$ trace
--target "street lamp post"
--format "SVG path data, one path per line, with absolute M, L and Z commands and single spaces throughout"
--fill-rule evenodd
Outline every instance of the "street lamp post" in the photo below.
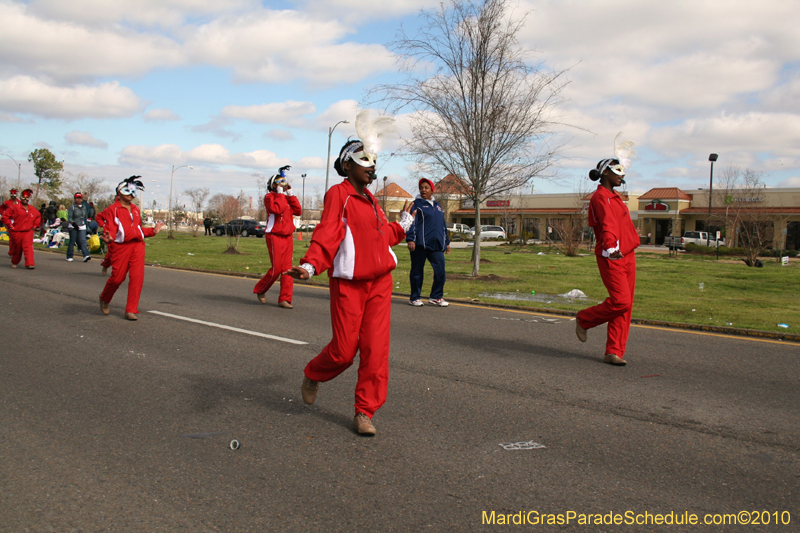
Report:
M 386 212 L 386 197 L 387 195 L 386 184 L 388 177 L 389 176 L 384 176 L 383 179 L 383 209 L 385 214 Z
M 329 180 L 330 158 L 331 144 L 331 140 L 332 134 L 335 129 L 338 125 L 343 123 L 347 125 L 350 121 L 344 120 L 336 123 L 333 127 L 329 127 L 327 160 L 326 171 L 325 189 L 323 193 L 327 193 Z
M 169 203 L 169 224 L 168 239 L 173 239 L 173 225 L 172 202 L 173 182 L 174 178 L 174 174 L 176 170 L 186 167 L 186 168 L 193 169 L 193 166 L 187 165 L 183 165 L 176 168 L 173 164 L 172 168 L 170 184 Z
M 706 226 L 707 236 L 707 248 L 710 244 L 710 225 L 712 204 L 713 182 L 713 169 L 714 163 L 718 158 L 718 154 L 713 153 L 710 154 L 708 159 L 710 162 L 710 176 L 709 197 L 708 218 Z
M 21 185 L 20 184 L 21 178 L 21 163 L 19 163 L 11 156 L 7 154 L 0 152 L 0 155 L 6 155 L 4 156 L 11 158 L 18 167 L 18 175 L 17 186 Z

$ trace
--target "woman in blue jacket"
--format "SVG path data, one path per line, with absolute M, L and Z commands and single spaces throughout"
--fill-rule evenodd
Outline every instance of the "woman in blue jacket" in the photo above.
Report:
M 420 298 L 424 276 L 424 269 L 426 258 L 430 263 L 434 272 L 434 279 L 430 294 L 429 304 L 444 307 L 450 305 L 443 298 L 443 291 L 446 278 L 445 271 L 445 254 L 449 254 L 450 245 L 443 209 L 433 198 L 434 186 L 430 180 L 423 178 L 419 180 L 419 194 L 414 201 L 414 205 L 412 209 L 416 209 L 416 215 L 413 223 L 407 234 L 406 239 L 411 255 L 411 265 L 410 280 L 411 290 L 410 305 L 422 307 L 423 303 Z

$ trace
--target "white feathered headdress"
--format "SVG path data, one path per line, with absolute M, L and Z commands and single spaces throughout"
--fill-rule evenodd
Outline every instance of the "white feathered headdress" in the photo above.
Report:
M 636 152 L 633 147 L 635 143 L 631 140 L 619 140 L 623 132 L 619 132 L 615 138 L 614 143 L 614 154 L 619 163 L 622 167 L 622 175 L 631 166 L 631 160 L 635 158 Z
M 381 115 L 376 109 L 365 109 L 356 116 L 355 128 L 362 143 L 353 143 L 340 157 L 341 164 L 348 159 L 363 167 L 370 167 L 375 166 L 378 153 L 382 150 L 383 142 L 386 137 L 396 133 L 395 119 L 391 116 Z

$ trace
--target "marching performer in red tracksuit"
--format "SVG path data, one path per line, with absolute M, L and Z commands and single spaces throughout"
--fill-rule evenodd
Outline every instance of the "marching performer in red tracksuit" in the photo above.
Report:
M 118 288 L 129 274 L 128 296 L 125 313 L 125 318 L 129 320 L 137 320 L 138 304 L 143 284 L 145 252 L 144 238 L 154 236 L 165 226 L 161 221 L 153 228 L 142 228 L 139 208 L 132 202 L 138 189 L 143 191 L 144 185 L 137 179 L 141 176 L 133 176 L 118 184 L 116 191 L 119 199 L 101 213 L 104 224 L 104 231 L 101 237 L 114 250 L 111 259 L 112 272 L 99 299 L 102 313 L 109 315 L 109 304 Z
M 2 212 L 2 221 L 8 231 L 9 237 L 9 254 L 11 258 L 12 268 L 16 268 L 24 255 L 26 269 L 35 269 L 34 249 L 33 244 L 34 230 L 40 226 L 41 216 L 38 210 L 28 204 L 33 193 L 29 188 L 21 192 L 21 199 L 19 203 L 13 203 Z
M 321 223 L 316 226 L 308 252 L 301 260 L 301 265 L 292 267 L 290 273 L 296 278 L 307 279 L 313 274 L 328 270 L 330 281 L 330 302 L 333 339 L 306 367 L 301 390 L 304 402 L 311 405 L 315 400 L 319 383 L 331 380 L 351 366 L 358 351 L 360 358 L 355 396 L 355 410 L 354 427 L 360 435 L 373 435 L 377 432 L 370 419 L 386 400 L 389 373 L 388 362 L 390 343 L 390 311 L 392 287 L 392 270 L 396 268 L 397 258 L 391 247 L 405 240 L 405 233 L 413 221 L 407 201 L 400 222 L 389 223 L 379 205 L 367 187 L 374 178 L 376 156 L 365 148 L 361 141 L 349 141 L 342 149 L 334 165 L 338 173 L 347 178 L 326 192 Z
M 10 198 L 1 204 L 0 205 L 0 216 L 9 208 L 14 205 L 18 205 L 20 203 L 17 197 L 17 189 L 10 189 Z M 9 239 L 9 246 L 8 255 L 12 257 L 12 251 Z M 9 237 L 10 240 L 10 234 Z
M 106 245 L 106 252 L 103 260 L 101 263 L 102 271 L 102 275 L 107 275 L 108 268 L 112 267 L 112 249 L 115 244 L 111 243 Z M 105 223 L 102 212 L 96 214 L 95 219 L 99 227 L 104 227 Z M 115 203 L 119 201 L 119 197 L 117 194 L 114 199 Z
M 603 159 L 590 173 L 590 178 L 594 181 L 600 180 L 600 184 L 590 200 L 588 215 L 589 225 L 593 228 L 597 241 L 595 253 L 602 280 L 610 296 L 603 302 L 578 313 L 576 321 L 576 333 L 580 341 L 585 342 L 587 338 L 587 330 L 608 322 L 607 337 L 604 361 L 609 364 L 622 366 L 626 364 L 624 357 L 630 328 L 635 287 L 636 271 L 635 249 L 639 246 L 640 239 L 631 219 L 629 211 L 622 199 L 613 189 L 624 182 L 625 168 L 618 159 Z
M 280 277 L 280 291 L 278 299 L 278 305 L 283 308 L 292 309 L 293 278 L 285 272 L 292 267 L 293 235 L 295 229 L 293 217 L 302 215 L 302 208 L 286 179 L 285 172 L 292 167 L 286 166 L 279 169 L 279 174 L 273 175 L 268 184 L 269 191 L 264 198 L 264 203 L 268 217 L 265 238 L 271 262 L 271 268 L 267 273 L 256 285 L 253 290 L 262 304 L 266 303 L 266 293 L 276 280 Z

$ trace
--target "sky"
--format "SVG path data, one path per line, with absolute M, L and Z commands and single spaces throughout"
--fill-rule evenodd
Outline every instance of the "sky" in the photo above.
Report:
M 40 146 L 53 151 L 69 173 L 103 178 L 112 186 L 134 173 L 144 176 L 146 201 L 166 205 L 172 176 L 175 195 L 193 187 L 208 187 L 212 192 L 257 194 L 255 174 L 270 176 L 282 165 L 293 165 L 288 179 L 301 194 L 303 173 L 307 196 L 324 189 L 329 128 L 341 121 L 331 136 L 331 161 L 354 128 L 354 118 L 370 87 L 403 80 L 388 45 L 401 28 L 412 35 L 418 26 L 420 10 L 438 7 L 438 0 L 287 0 L 281 1 L 219 0 L 0 0 L 0 153 L 0 176 L 36 180 L 26 155 Z M 619 132 L 636 143 L 638 154 L 627 175 L 628 189 L 637 193 L 668 185 L 690 190 L 709 186 L 709 153 L 720 154 L 714 172 L 732 165 L 762 171 L 768 187 L 800 187 L 800 10 L 794 0 L 642 2 L 638 0 L 523 0 L 512 3 L 511 16 L 526 21 L 518 37 L 521 46 L 530 51 L 530 63 L 566 72 L 567 85 L 558 115 L 565 126 L 557 139 L 562 146 L 555 179 L 536 179 L 535 193 L 575 192 L 599 159 L 612 156 L 614 136 Z M 411 162 L 384 152 L 377 172 L 415 194 Z M 330 184 L 340 180 L 331 167 Z

